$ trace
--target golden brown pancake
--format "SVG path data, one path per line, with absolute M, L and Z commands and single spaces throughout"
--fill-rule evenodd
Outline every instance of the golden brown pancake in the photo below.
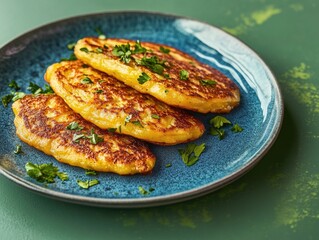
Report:
M 29 95 L 13 103 L 12 107 L 15 115 L 14 123 L 16 127 L 16 132 L 21 140 L 49 155 L 53 156 L 59 161 L 70 165 L 102 172 L 112 172 L 123 175 L 142 173 L 146 173 L 151 171 L 155 164 L 155 157 L 144 143 L 138 140 L 128 136 L 111 133 L 106 130 L 102 130 L 90 123 L 84 120 L 81 116 L 70 109 L 60 97 L 54 94 L 42 94 L 37 96 Z M 73 123 L 73 127 L 69 124 Z
M 79 60 L 75 61 L 65 61 L 51 65 L 47 70 L 45 77 L 53 89 L 75 112 L 79 113 L 82 117 L 103 129 L 110 129 L 119 133 L 130 135 L 137 138 L 154 143 L 164 145 L 171 145 L 190 141 L 198 138 L 204 133 L 204 127 L 201 122 L 189 114 L 182 110 L 171 107 L 149 95 L 143 94 L 117 80 L 113 77 L 86 65 Z
M 116 78 L 140 92 L 149 94 L 162 101 L 170 105 L 203 113 L 213 112 L 216 113 L 226 113 L 230 111 L 239 104 L 240 98 L 239 88 L 232 81 L 219 71 L 207 65 L 201 63 L 190 56 L 174 48 L 160 44 L 145 42 L 141 43 L 123 39 L 111 39 L 83 38 L 77 42 L 74 51 L 76 57 L 85 63 Z

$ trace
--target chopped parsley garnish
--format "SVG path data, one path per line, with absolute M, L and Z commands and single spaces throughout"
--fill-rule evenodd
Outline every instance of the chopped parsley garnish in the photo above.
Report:
M 26 94 L 23 92 L 15 92 L 13 97 L 12 100 L 13 102 L 18 100 L 19 99 L 23 98 Z
M 220 129 L 213 127 L 211 127 L 210 132 L 210 134 L 214 136 L 218 136 L 219 137 L 219 141 L 220 140 L 224 139 L 225 135 L 225 131 L 224 129 Z
M 89 53 L 89 50 L 85 47 L 81 48 L 80 47 L 80 51 L 82 51 L 86 53 Z
M 165 65 L 166 61 L 162 60 L 161 60 L 156 56 L 146 57 L 144 56 L 141 60 L 137 61 L 138 64 L 144 66 L 153 72 L 158 74 L 163 75 L 164 70 L 167 66 Z
M 231 130 L 236 133 L 243 131 L 243 130 L 237 123 L 233 125 L 232 124 L 227 118 L 220 116 L 216 116 L 210 120 L 210 124 L 212 125 L 210 130 L 210 134 L 214 136 L 218 136 L 220 140 L 224 139 L 225 135 L 225 130 L 222 128 L 226 125 L 232 125 L 232 126 Z
M 84 134 L 76 134 L 76 132 L 73 136 L 73 139 L 72 140 L 77 143 L 79 143 L 79 140 L 86 137 L 85 136 Z
M 95 30 L 95 31 L 98 35 L 98 38 L 101 39 L 106 39 L 106 36 L 102 31 L 100 27 L 97 27 Z
M 80 180 L 77 180 L 77 183 L 81 188 L 86 189 L 87 189 L 95 185 L 99 184 L 99 180 L 98 179 L 94 179 L 92 180 L 88 180 L 84 181 Z
M 59 173 L 58 167 L 54 166 L 53 165 L 52 163 L 46 164 L 39 164 L 41 165 L 30 163 L 32 162 L 27 162 L 25 166 L 27 173 L 30 177 L 35 179 L 40 182 L 49 183 L 53 183 L 55 182 L 55 178 L 58 177 L 62 180 L 68 180 L 68 176 L 66 173 L 60 172 Z
M 86 176 L 87 175 L 92 176 L 96 176 L 97 174 L 97 172 L 93 170 L 87 169 L 85 171 Z
M 95 145 L 99 143 L 104 141 L 104 139 L 96 134 L 93 129 L 92 129 L 89 135 L 81 134 L 77 134 L 76 132 L 73 136 L 73 141 L 77 143 L 79 142 L 79 140 L 83 138 L 90 139 L 90 142 Z
M 132 53 L 130 48 L 130 44 L 128 42 L 127 44 L 117 45 L 116 45 L 112 51 L 112 53 L 115 57 L 116 56 L 121 58 L 119 59 L 125 63 L 129 63 L 131 60 L 131 55 Z
M 76 44 L 76 42 L 74 42 L 67 44 L 68 51 L 69 50 L 73 50 Z
M 172 165 L 173 164 L 169 163 L 164 166 L 167 168 L 168 168 L 172 166 Z
M 95 145 L 99 143 L 104 141 L 104 139 L 96 134 L 92 128 L 90 135 L 86 136 L 86 138 L 90 139 L 90 142 Z
M 210 124 L 214 126 L 212 127 L 218 128 L 218 129 L 222 127 L 225 124 L 231 124 L 231 122 L 227 119 L 224 117 L 220 116 L 216 116 L 210 120 Z
M 125 122 L 124 126 L 126 126 L 127 123 L 131 123 L 137 126 L 139 126 L 143 128 L 144 128 L 140 121 L 138 120 L 132 120 L 132 116 L 131 114 L 126 117 L 124 122 Z M 119 128 L 119 132 L 121 132 L 121 125 Z
M 83 127 L 79 125 L 79 123 L 75 121 L 71 122 L 66 128 L 69 130 L 76 130 L 76 131 L 84 129 L 83 128 Z
M 57 172 L 57 176 L 63 181 L 65 181 L 69 179 L 68 174 L 64 172 Z
M 142 47 L 140 42 L 138 39 L 135 44 L 134 49 L 132 53 L 133 54 L 144 53 L 148 50 L 146 48 Z
M 139 84 L 143 84 L 149 80 L 151 79 L 146 73 L 142 72 L 142 74 L 138 77 L 137 81 L 138 79 Z
M 187 71 L 183 69 L 181 70 L 179 75 L 181 80 L 188 80 L 189 76 L 189 75 L 188 71 Z
M 15 90 L 15 92 L 13 91 L 12 90 L 11 94 L 8 94 L 1 97 L 1 101 L 4 107 L 7 107 L 8 105 L 11 101 L 15 101 L 19 99 L 24 97 L 26 95 L 22 92 L 17 92 L 20 88 L 16 82 L 17 81 L 13 80 L 7 85 L 11 88 Z
M 166 79 L 170 79 L 170 75 L 166 73 L 163 74 L 163 75 Z
M 36 84 L 32 82 L 30 82 L 28 87 L 27 90 L 28 90 L 33 94 L 38 95 L 36 94 L 41 94 L 54 93 L 54 92 L 50 86 L 46 84 L 44 85 L 44 89 L 43 89 L 39 86 Z
M 44 86 L 44 91 L 43 89 L 41 93 L 44 94 L 49 94 L 54 93 L 53 89 L 48 85 L 46 83 Z
M 156 114 L 151 114 L 151 117 L 155 119 L 160 119 L 160 116 Z
M 81 81 L 82 83 L 87 84 L 92 84 L 93 82 L 90 78 L 86 76 L 87 77 L 84 77 Z
M 98 89 L 94 92 L 100 94 L 104 92 L 102 91 L 104 90 Z
M 190 166 L 194 164 L 198 161 L 200 156 L 203 152 L 205 149 L 205 143 L 203 143 L 199 145 L 193 144 L 195 143 L 189 143 L 191 144 L 187 144 L 185 149 L 180 149 L 178 150 L 180 155 L 181 155 L 183 162 L 188 166 Z
M 14 154 L 18 154 L 23 153 L 22 148 L 22 146 L 21 145 L 17 145 L 15 151 L 14 149 Z
M 224 125 L 228 125 L 232 123 L 227 119 L 224 117 L 220 116 L 216 116 L 210 120 L 210 123 L 212 126 L 210 130 L 210 134 L 214 136 L 218 136 L 220 140 L 224 139 L 225 135 L 225 130 L 220 128 L 224 126 Z
M 10 103 L 14 96 L 13 94 L 9 94 L 4 96 L 1 98 L 2 103 L 4 107 L 7 107 L 9 103 Z
M 30 82 L 28 88 L 27 86 L 27 90 L 28 90 L 33 94 L 35 94 L 42 91 L 41 87 L 36 84 L 32 82 Z
M 238 133 L 243 131 L 243 128 L 236 123 L 236 125 L 235 123 L 231 129 L 233 132 Z
M 77 60 L 77 58 L 75 54 L 73 53 L 71 53 L 69 57 L 70 58 L 63 58 L 59 60 L 61 61 L 73 61 Z
M 134 120 L 136 121 L 130 121 L 131 123 L 137 126 L 144 128 L 140 121 L 138 120 Z
M 117 128 L 108 128 L 107 131 L 111 133 L 112 133 L 116 132 Z
M 17 81 L 13 80 L 8 84 L 9 87 L 14 89 L 16 91 L 20 90 L 20 88 L 16 82 Z
M 139 186 L 138 189 L 141 195 L 147 195 L 154 191 L 155 189 L 151 187 L 147 190 L 141 186 Z
M 166 48 L 162 46 L 160 46 L 160 50 L 162 53 L 169 54 L 170 53 L 170 49 Z
M 103 49 L 98 47 L 98 48 L 95 49 L 95 52 L 98 53 L 103 53 Z
M 216 85 L 216 81 L 212 80 L 200 80 L 201 85 L 206 86 L 212 86 Z

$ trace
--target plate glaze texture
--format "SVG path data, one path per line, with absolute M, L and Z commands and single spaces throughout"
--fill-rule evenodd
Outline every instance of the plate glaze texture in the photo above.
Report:
M 186 144 L 166 147 L 149 145 L 157 158 L 157 163 L 151 175 L 120 176 L 109 173 L 100 173 L 96 176 L 86 176 L 84 170 L 63 164 L 20 141 L 16 135 L 13 123 L 14 116 L 10 104 L 6 108 L 0 105 L 0 172 L 13 181 L 27 188 L 50 197 L 82 204 L 109 207 L 140 207 L 162 205 L 186 200 L 207 194 L 233 181 L 251 169 L 264 155 L 274 142 L 280 130 L 283 114 L 283 102 L 276 80 L 264 62 L 249 48 L 237 39 L 215 27 L 191 19 L 163 14 L 142 12 L 115 12 L 109 13 L 80 16 L 52 23 L 36 29 L 17 38 L 0 49 L 0 96 L 11 93 L 8 84 L 14 79 L 25 93 L 31 81 L 43 87 L 45 83 L 43 77 L 47 67 L 63 58 L 68 58 L 72 52 L 67 49 L 66 45 L 86 36 L 97 36 L 97 27 L 108 37 L 123 38 L 161 43 L 175 47 L 189 54 L 200 61 L 216 68 L 236 82 L 241 92 L 241 102 L 239 107 L 224 116 L 232 122 L 240 125 L 244 130 L 239 133 L 234 133 L 226 127 L 226 135 L 223 141 L 209 134 L 209 120 L 217 115 L 192 113 L 205 124 L 206 131 L 202 137 L 194 142 L 197 144 L 206 143 L 206 149 L 194 166 L 185 166 L 177 150 L 184 148 Z M 70 180 L 62 182 L 58 180 L 54 183 L 45 185 L 31 178 L 26 174 L 25 165 L 28 161 L 39 164 L 44 163 L 52 163 L 62 171 L 68 173 Z M 87 180 L 97 178 L 101 183 L 88 189 L 83 189 L 78 186 L 77 179 Z M 23 154 L 13 154 L 17 144 L 22 146 Z M 147 194 L 141 194 L 140 187 L 146 190 L 153 189 Z

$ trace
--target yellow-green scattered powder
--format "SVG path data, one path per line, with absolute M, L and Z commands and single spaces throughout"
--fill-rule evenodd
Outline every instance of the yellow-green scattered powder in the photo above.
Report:
M 248 15 L 241 15 L 239 20 L 239 24 L 236 26 L 231 28 L 227 27 L 223 27 L 224 30 L 234 35 L 240 35 L 244 33 L 249 29 L 258 25 L 262 24 L 268 20 L 273 16 L 278 14 L 282 12 L 282 10 L 273 6 L 274 5 L 271 5 L 261 10 L 258 10 L 253 12 Z
M 310 114 L 319 114 L 319 91 L 318 87 L 314 84 L 308 81 L 312 76 L 310 72 L 310 67 L 304 63 L 300 63 L 300 65 L 294 67 L 282 75 L 281 83 L 285 84 L 284 88 L 288 87 L 289 91 L 295 95 L 300 103 L 304 104 L 308 110 Z
M 120 215 L 117 219 L 118 222 L 122 223 L 123 227 L 134 227 L 147 224 L 147 223 L 152 222 L 165 227 L 173 228 L 177 226 L 192 229 L 194 229 L 203 224 L 207 224 L 214 220 L 211 211 L 209 207 L 207 207 L 207 202 L 211 202 L 211 198 L 209 196 L 197 200 L 197 201 L 181 204 L 171 205 L 160 209 L 148 208 L 144 209 L 134 210 L 134 212 L 120 214 Z
M 230 185 L 220 190 L 220 193 L 219 191 L 218 195 L 220 198 L 224 198 L 232 196 L 234 193 L 241 192 L 246 188 L 247 184 L 248 183 L 242 183 L 239 185 Z
M 319 201 L 319 174 L 310 174 L 309 172 L 305 172 L 293 179 L 293 181 L 285 191 L 283 197 L 276 208 L 276 220 L 277 224 L 286 226 L 295 229 L 302 220 L 309 219 L 319 219 L 319 209 L 311 207 Z
M 251 14 L 251 18 L 255 23 L 259 25 L 264 23 L 265 22 L 273 16 L 278 14 L 281 13 L 281 10 L 273 6 L 269 6 L 265 9 L 260 11 L 256 11 Z
M 301 3 L 294 3 L 290 5 L 290 8 L 297 12 L 301 11 L 305 8 L 304 7 Z
M 292 70 L 287 71 L 284 75 L 285 78 L 290 78 L 306 80 L 310 78 L 311 76 L 311 74 L 309 72 L 310 67 L 306 65 L 306 64 L 302 62 L 299 66 L 296 66 L 291 69 Z

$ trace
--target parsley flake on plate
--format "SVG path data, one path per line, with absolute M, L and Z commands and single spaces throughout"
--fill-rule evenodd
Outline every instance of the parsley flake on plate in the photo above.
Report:
M 77 183 L 80 187 L 84 189 L 88 189 L 93 186 L 99 184 L 99 180 L 98 179 L 94 179 L 92 180 L 88 180 L 84 181 L 80 180 L 77 180 Z
M 235 123 L 231 129 L 233 132 L 238 133 L 243 131 L 243 128 L 236 123 L 236 125 Z
M 100 27 L 96 27 L 98 28 L 95 28 L 95 32 L 98 34 L 98 38 L 101 39 L 106 39 L 106 36 L 103 32 Z
M 132 53 L 133 54 L 144 53 L 148 50 L 146 48 L 142 47 L 141 43 L 138 39 L 135 44 L 134 49 Z
M 147 190 L 143 187 L 142 186 L 138 186 L 139 193 L 142 195 L 147 195 L 154 191 L 155 189 L 151 187 Z
M 183 80 L 188 80 L 189 76 L 189 75 L 188 71 L 187 71 L 183 69 L 180 71 L 180 79 Z
M 75 143 L 79 143 L 80 139 L 85 138 L 85 135 L 83 134 L 76 134 L 76 132 L 73 136 L 72 142 L 73 140 Z
M 214 136 L 218 136 L 219 137 L 219 141 L 220 140 L 224 139 L 225 135 L 225 131 L 224 129 L 220 129 L 213 127 L 211 127 L 210 132 L 210 134 Z
M 22 146 L 20 145 L 16 145 L 16 149 L 14 150 L 14 154 L 18 154 L 23 153 L 22 148 Z
M 86 84 L 92 84 L 93 82 L 90 78 L 86 76 L 87 77 L 84 77 L 81 81 L 81 83 Z
M 14 89 L 16 91 L 20 90 L 20 88 L 16 82 L 17 81 L 13 80 L 8 84 L 9 87 Z
M 104 141 L 104 139 L 96 134 L 92 128 L 90 135 L 87 135 L 86 138 L 90 139 L 90 142 L 95 145 L 99 143 Z
M 68 51 L 69 49 L 70 51 L 73 50 L 76 44 L 76 42 L 74 42 L 67 44 Z
M 145 57 L 145 55 L 142 59 L 137 61 L 138 64 L 144 66 L 153 72 L 159 74 L 159 75 L 163 75 L 164 69 L 168 66 L 164 65 L 167 63 L 166 62 L 165 60 L 160 60 L 157 56 Z
M 212 80 L 200 80 L 201 85 L 206 86 L 213 86 L 217 84 L 216 81 Z
M 151 117 L 155 119 L 160 119 L 160 116 L 156 114 L 151 114 Z
M 108 128 L 107 131 L 111 133 L 112 133 L 116 132 L 117 128 Z
M 43 89 L 39 86 L 36 84 L 32 82 L 30 82 L 28 87 L 27 90 L 28 90 L 33 94 L 37 95 L 38 94 L 47 94 L 54 93 L 53 89 L 48 85 L 46 84 L 44 85 L 44 89 Z
M 1 101 L 2 101 L 2 105 L 5 107 L 7 107 L 9 103 L 10 103 L 14 96 L 13 94 L 7 94 L 9 95 L 2 96 Z
M 190 144 L 187 144 L 185 149 L 180 149 L 178 150 L 180 155 L 181 155 L 183 161 L 187 166 L 191 166 L 195 164 L 199 159 L 200 156 L 206 148 L 205 143 L 203 143 L 199 145 L 197 145 L 193 143 L 188 143 Z
M 79 123 L 75 121 L 71 122 L 66 128 L 66 129 L 71 130 L 76 130 L 76 131 L 84 129 L 83 128 L 83 127 L 79 125 Z
M 137 81 L 138 79 L 139 84 L 143 84 L 151 79 L 146 73 L 142 72 L 142 74 L 138 77 Z
M 222 116 L 216 116 L 210 120 L 210 124 L 214 126 L 212 127 L 218 128 L 222 128 L 220 127 L 224 126 L 224 124 L 231 124 L 231 122 L 226 118 Z
M 89 53 L 89 51 L 86 47 L 82 47 L 81 49 L 80 47 L 80 51 L 82 51 L 86 53 Z
M 97 172 L 93 170 L 87 169 L 86 168 L 85 173 L 86 175 L 91 176 L 96 176 L 97 174 Z
M 140 121 L 138 120 L 133 120 L 135 121 L 130 121 L 131 123 L 142 128 L 144 128 Z
M 68 176 L 67 173 L 59 172 L 58 167 L 54 166 L 52 163 L 46 164 L 34 164 L 30 162 L 27 162 L 25 166 L 27 173 L 30 177 L 35 179 L 40 182 L 47 183 L 53 183 L 55 182 L 55 178 L 58 177 L 63 181 L 68 180 Z
M 13 97 L 12 100 L 14 102 L 18 100 L 19 99 L 23 98 L 26 94 L 23 92 L 15 92 Z
M 162 46 L 160 46 L 160 50 L 162 53 L 169 54 L 170 53 L 170 49 L 166 48 Z
M 119 59 L 125 63 L 129 63 L 131 60 L 131 54 L 132 54 L 130 45 L 128 42 L 127 44 L 117 45 L 113 48 L 112 53 L 115 57 L 116 56 L 121 58 Z
M 62 58 L 61 57 L 60 62 L 65 61 L 73 61 L 77 60 L 77 58 L 75 54 L 73 53 L 71 53 L 69 57 L 70 58 Z

